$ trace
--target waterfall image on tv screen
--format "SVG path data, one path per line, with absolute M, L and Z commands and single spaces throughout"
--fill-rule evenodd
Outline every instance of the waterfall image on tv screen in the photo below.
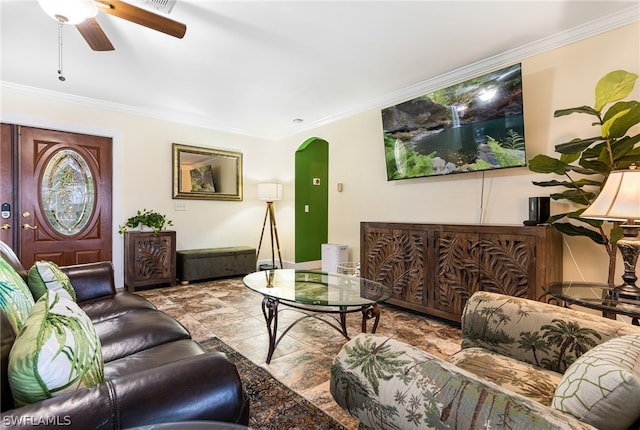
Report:
M 489 73 L 382 110 L 387 178 L 392 180 L 526 166 L 522 93 L 521 65 L 517 64 Z

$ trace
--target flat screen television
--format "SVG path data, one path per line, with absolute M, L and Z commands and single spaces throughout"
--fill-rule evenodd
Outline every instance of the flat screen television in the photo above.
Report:
M 382 110 L 387 177 L 389 181 L 394 180 L 526 166 L 523 111 L 521 64 L 516 64 L 416 98 Z

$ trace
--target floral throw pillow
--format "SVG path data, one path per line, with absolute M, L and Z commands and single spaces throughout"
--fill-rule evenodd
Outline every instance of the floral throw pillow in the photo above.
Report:
M 16 406 L 21 406 L 97 384 L 103 381 L 104 364 L 99 340 L 91 321 L 76 303 L 52 291 L 46 291 L 44 295 L 37 301 L 25 323 L 23 329 L 18 335 L 9 354 L 8 377 Z
M 627 429 L 640 417 L 640 332 L 612 339 L 595 347 L 577 359 L 565 372 L 557 388 L 552 402 L 552 406 L 602 430 Z
M 35 300 L 37 300 L 48 290 L 54 291 L 71 300 L 76 301 L 76 295 L 68 276 L 54 263 L 47 261 L 37 261 L 30 269 L 28 273 L 28 285 Z

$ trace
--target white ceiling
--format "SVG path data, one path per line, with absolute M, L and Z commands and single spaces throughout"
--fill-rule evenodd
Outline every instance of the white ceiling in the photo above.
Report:
M 488 1 L 248 1 L 178 0 L 169 16 L 188 25 L 184 39 L 179 40 L 102 13 L 96 17 L 117 50 L 110 52 L 92 52 L 75 28 L 66 25 L 63 32 L 63 69 L 66 81 L 58 81 L 58 23 L 44 14 L 35 0 L 0 0 L 1 26 L 1 78 L 4 91 L 38 92 L 103 107 L 253 136 L 278 139 L 330 121 L 369 109 L 383 107 L 467 78 L 482 71 L 517 62 L 530 55 L 640 19 L 639 2 L 606 0 Z M 294 118 L 304 119 L 303 124 L 294 124 Z

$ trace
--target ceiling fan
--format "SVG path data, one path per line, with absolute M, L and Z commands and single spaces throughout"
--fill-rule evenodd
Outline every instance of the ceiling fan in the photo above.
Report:
M 39 4 L 46 13 L 60 23 L 75 25 L 85 40 L 94 51 L 110 51 L 115 49 L 95 17 L 101 11 L 108 14 L 181 39 L 186 33 L 186 25 L 125 2 L 117 0 L 38 0 Z

